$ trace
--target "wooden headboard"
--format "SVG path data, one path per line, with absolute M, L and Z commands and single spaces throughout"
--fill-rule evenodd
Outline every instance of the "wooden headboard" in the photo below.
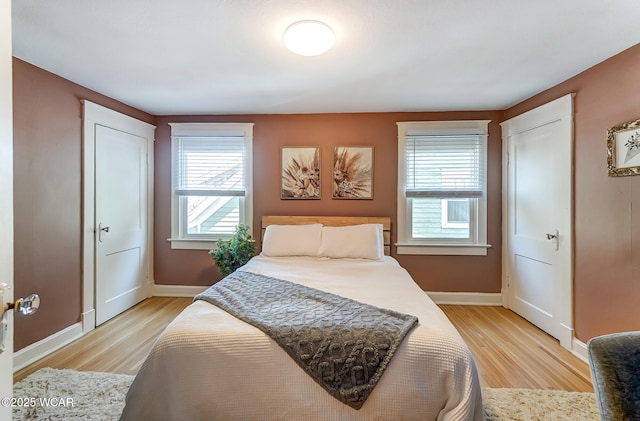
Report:
M 328 226 L 342 226 L 364 224 L 382 224 L 383 228 L 384 244 L 384 255 L 390 255 L 391 233 L 391 217 L 370 217 L 348 216 L 262 216 L 261 227 L 261 239 L 263 238 L 266 227 L 270 225 L 298 225 L 314 223 L 319 223 Z

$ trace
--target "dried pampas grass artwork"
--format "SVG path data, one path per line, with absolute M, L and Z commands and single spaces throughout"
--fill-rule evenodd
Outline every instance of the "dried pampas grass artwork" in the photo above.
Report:
M 373 146 L 338 146 L 334 148 L 333 165 L 333 180 L 332 199 L 373 199 L 373 162 L 374 150 Z
M 320 147 L 283 147 L 281 154 L 281 166 L 282 170 L 281 183 L 281 199 L 320 199 Z

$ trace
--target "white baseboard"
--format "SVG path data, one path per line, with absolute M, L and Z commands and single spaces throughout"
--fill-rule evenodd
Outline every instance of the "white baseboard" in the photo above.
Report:
M 485 293 L 463 292 L 434 292 L 428 291 L 426 292 L 429 296 L 436 304 L 449 305 L 475 305 L 498 306 L 502 306 L 503 304 L 502 294 L 498 293 Z
M 162 285 L 154 284 L 152 296 L 173 297 L 193 297 L 208 288 L 207 286 L 193 286 L 171 285 Z
M 587 345 L 583 342 L 575 338 L 573 340 L 573 344 L 571 352 L 576 356 L 585 362 L 588 363 L 588 356 Z
M 560 345 L 566 349 L 571 351 L 573 349 L 574 333 L 574 328 L 569 327 L 562 323 L 560 323 L 559 339 Z
M 87 333 L 92 330 L 95 329 L 96 325 L 96 313 L 95 309 L 92 309 L 88 311 L 81 314 L 81 320 L 83 333 Z
M 53 334 L 14 353 L 13 364 L 14 373 L 15 372 L 27 366 L 83 336 L 82 323 L 76 323 Z

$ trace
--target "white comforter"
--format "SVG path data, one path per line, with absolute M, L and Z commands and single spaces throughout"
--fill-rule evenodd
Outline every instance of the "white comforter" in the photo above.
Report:
M 256 256 L 242 270 L 296 282 L 370 304 L 417 316 L 420 324 L 410 332 L 396 352 L 383 376 L 361 409 L 355 410 L 332 397 L 310 377 L 273 341 L 258 329 L 243 322 L 207 302 L 197 301 L 185 309 L 167 328 L 156 343 L 129 390 L 121 420 L 436 420 L 483 420 L 481 391 L 476 368 L 470 352 L 457 331 L 442 312 L 414 282 L 406 271 L 390 256 L 382 262 L 358 260 L 320 260 L 308 258 L 271 258 Z

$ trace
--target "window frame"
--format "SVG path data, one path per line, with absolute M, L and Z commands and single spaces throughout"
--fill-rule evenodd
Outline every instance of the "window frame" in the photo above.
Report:
M 398 254 L 419 255 L 486 255 L 490 246 L 487 242 L 487 155 L 488 125 L 491 120 L 461 120 L 459 121 L 429 121 L 397 122 L 398 130 L 398 178 L 397 201 L 397 220 L 398 230 L 396 246 Z M 482 176 L 484 192 L 483 196 L 470 200 L 469 238 L 460 239 L 448 238 L 420 239 L 412 237 L 412 225 L 411 198 L 407 198 L 406 191 L 407 179 L 406 170 L 407 164 L 406 159 L 407 137 L 419 135 L 462 135 L 465 134 L 480 135 L 484 163 Z
M 178 146 L 180 138 L 195 137 L 203 138 L 210 137 L 229 137 L 240 136 L 244 137 L 245 152 L 244 157 L 245 195 L 239 198 L 239 223 L 243 223 L 249 226 L 252 233 L 253 211 L 253 156 L 252 152 L 254 123 L 169 123 L 171 130 L 171 236 L 168 240 L 171 244 L 171 249 L 183 249 L 208 250 L 216 248 L 215 242 L 220 238 L 228 238 L 226 236 L 207 234 L 189 234 L 186 229 L 186 223 L 185 214 L 187 197 L 179 196 L 176 192 L 176 185 L 178 166 Z
M 468 203 L 469 211 L 469 219 L 467 222 L 451 221 L 449 219 L 449 215 L 448 210 L 450 202 L 460 202 L 465 199 L 445 198 L 447 199 L 441 199 L 441 227 L 445 229 L 456 229 L 460 228 L 465 229 L 469 229 L 473 232 L 472 221 L 472 216 L 475 212 L 474 208 L 474 203 Z

